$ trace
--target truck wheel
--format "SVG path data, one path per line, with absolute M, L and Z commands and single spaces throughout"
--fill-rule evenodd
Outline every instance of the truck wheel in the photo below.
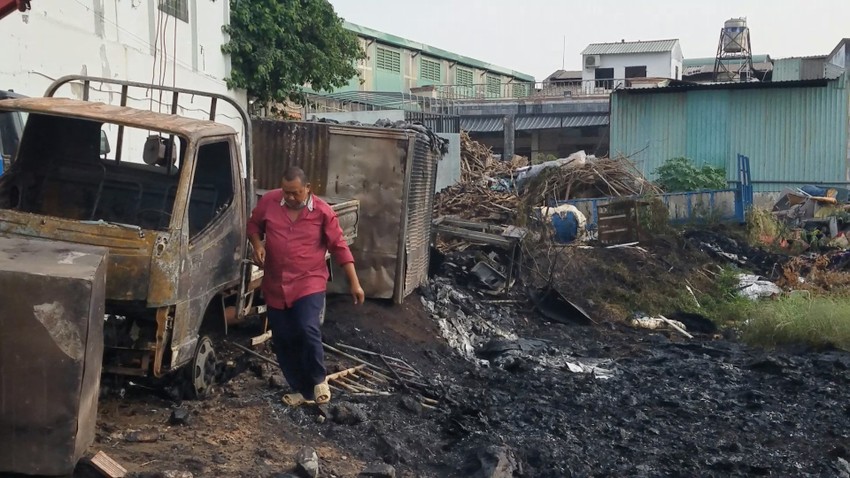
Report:
M 209 337 L 204 336 L 199 341 L 192 361 L 187 365 L 188 381 L 187 391 L 190 398 L 197 399 L 202 399 L 208 396 L 214 384 L 216 375 L 217 359 L 213 346 L 212 341 Z

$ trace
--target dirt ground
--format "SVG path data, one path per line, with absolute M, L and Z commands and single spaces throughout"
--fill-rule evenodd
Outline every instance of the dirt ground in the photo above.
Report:
M 324 333 L 327 344 L 345 344 L 402 358 L 421 371 L 439 405 L 432 411 L 401 389 L 388 396 L 363 398 L 336 392 L 330 407 L 286 408 L 279 400 L 284 391 L 276 382 L 277 369 L 224 344 L 217 349 L 228 361 L 229 379 L 206 400 L 176 402 L 160 392 L 141 387 L 106 385 L 100 406 L 97 441 L 90 452 L 103 450 L 137 476 L 156 476 L 169 470 L 190 472 L 196 477 L 274 477 L 293 472 L 297 450 L 311 445 L 320 457 L 320 477 L 355 477 L 369 464 L 388 463 L 403 477 L 736 476 L 850 476 L 850 355 L 840 351 L 791 350 L 768 352 L 741 345 L 731 334 L 699 333 L 691 341 L 677 334 L 630 329 L 612 317 L 638 295 L 667 290 L 680 284 L 661 275 L 679 268 L 689 274 L 712 260 L 695 246 L 679 254 L 680 244 L 655 244 L 646 251 L 612 250 L 600 253 L 608 267 L 594 266 L 580 254 L 572 258 L 582 283 L 566 296 L 590 311 L 597 324 L 584 326 L 549 322 L 521 301 L 501 303 L 470 286 L 440 278 L 399 306 L 372 301 L 355 308 L 346 296 L 330 299 Z M 511 332 L 477 349 L 475 358 L 465 358 L 442 337 L 440 317 L 480 317 Z M 239 330 L 227 339 L 244 344 L 261 331 L 257 323 Z M 326 355 L 330 373 L 356 364 L 334 354 Z M 169 424 L 175 407 L 190 412 L 186 425 Z M 613 309 L 605 306 L 603 298 L 623 296 Z M 576 364 L 599 366 L 592 374 L 576 368 Z M 271 358 L 268 347 L 259 350 Z

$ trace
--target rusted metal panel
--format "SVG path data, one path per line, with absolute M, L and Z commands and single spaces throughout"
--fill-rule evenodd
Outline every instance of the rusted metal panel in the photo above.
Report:
M 396 268 L 399 258 L 398 238 L 402 230 L 401 223 L 404 204 L 404 182 L 407 136 L 389 135 L 385 137 L 349 135 L 337 130 L 330 136 L 329 147 L 328 194 L 334 197 L 357 199 L 360 204 L 360 212 L 358 234 L 351 248 L 355 258 L 357 272 L 367 297 L 388 299 L 393 297 L 397 279 Z M 347 284 L 341 281 L 329 285 L 329 291 L 341 293 L 347 292 Z M 342 278 L 341 270 L 334 274 Z
M 61 242 L 0 236 L 0 289 L 4 293 L 0 305 L 0 360 L 0 375 L 3 385 L 0 389 L 0 468 L 0 473 L 7 472 L 31 475 L 68 475 L 94 440 L 103 343 L 104 301 L 108 249 Z
M 0 110 L 20 111 L 35 114 L 42 114 L 82 119 L 176 134 L 191 140 L 196 140 L 210 136 L 235 135 L 236 131 L 231 127 L 221 123 L 125 107 L 109 105 L 103 103 L 52 97 L 27 98 L 0 100 Z
M 329 124 L 322 123 L 288 122 L 274 120 L 257 119 L 253 120 L 254 141 L 254 171 L 257 188 L 262 189 L 275 189 L 280 187 L 280 178 L 288 166 L 298 166 L 304 170 L 315 192 L 320 195 L 326 195 L 327 186 L 329 153 Z
M 405 247 L 406 257 L 406 265 L 405 284 L 403 296 L 395 298 L 398 302 L 427 281 L 430 256 L 430 242 L 434 196 L 437 169 L 438 155 L 431 146 L 429 141 L 422 135 L 417 135 L 412 163 L 412 169 L 406 191 L 407 222 Z
M 60 218 L 49 218 L 39 215 L 0 208 L 0 233 L 32 238 L 40 238 L 109 248 L 111 252 L 108 259 L 108 269 L 109 281 L 106 287 L 106 298 L 110 300 L 133 301 L 143 301 L 147 298 L 151 253 L 156 238 L 155 232 L 104 224 L 88 224 Z

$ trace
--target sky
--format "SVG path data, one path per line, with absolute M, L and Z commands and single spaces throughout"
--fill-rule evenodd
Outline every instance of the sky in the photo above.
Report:
M 754 54 L 769 54 L 773 58 L 828 54 L 842 38 L 850 37 L 850 0 L 562 0 L 329 0 L 339 15 L 351 22 L 531 75 L 540 82 L 563 65 L 569 70 L 581 70 L 581 51 L 590 43 L 678 38 L 685 58 L 715 57 L 722 24 L 730 18 L 747 17 Z

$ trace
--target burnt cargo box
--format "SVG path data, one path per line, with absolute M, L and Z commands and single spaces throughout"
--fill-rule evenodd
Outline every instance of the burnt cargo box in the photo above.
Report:
M 94 439 L 103 347 L 103 331 L 107 249 L 60 242 L 0 236 L 0 383 L 0 472 L 55 476 L 70 474 Z

